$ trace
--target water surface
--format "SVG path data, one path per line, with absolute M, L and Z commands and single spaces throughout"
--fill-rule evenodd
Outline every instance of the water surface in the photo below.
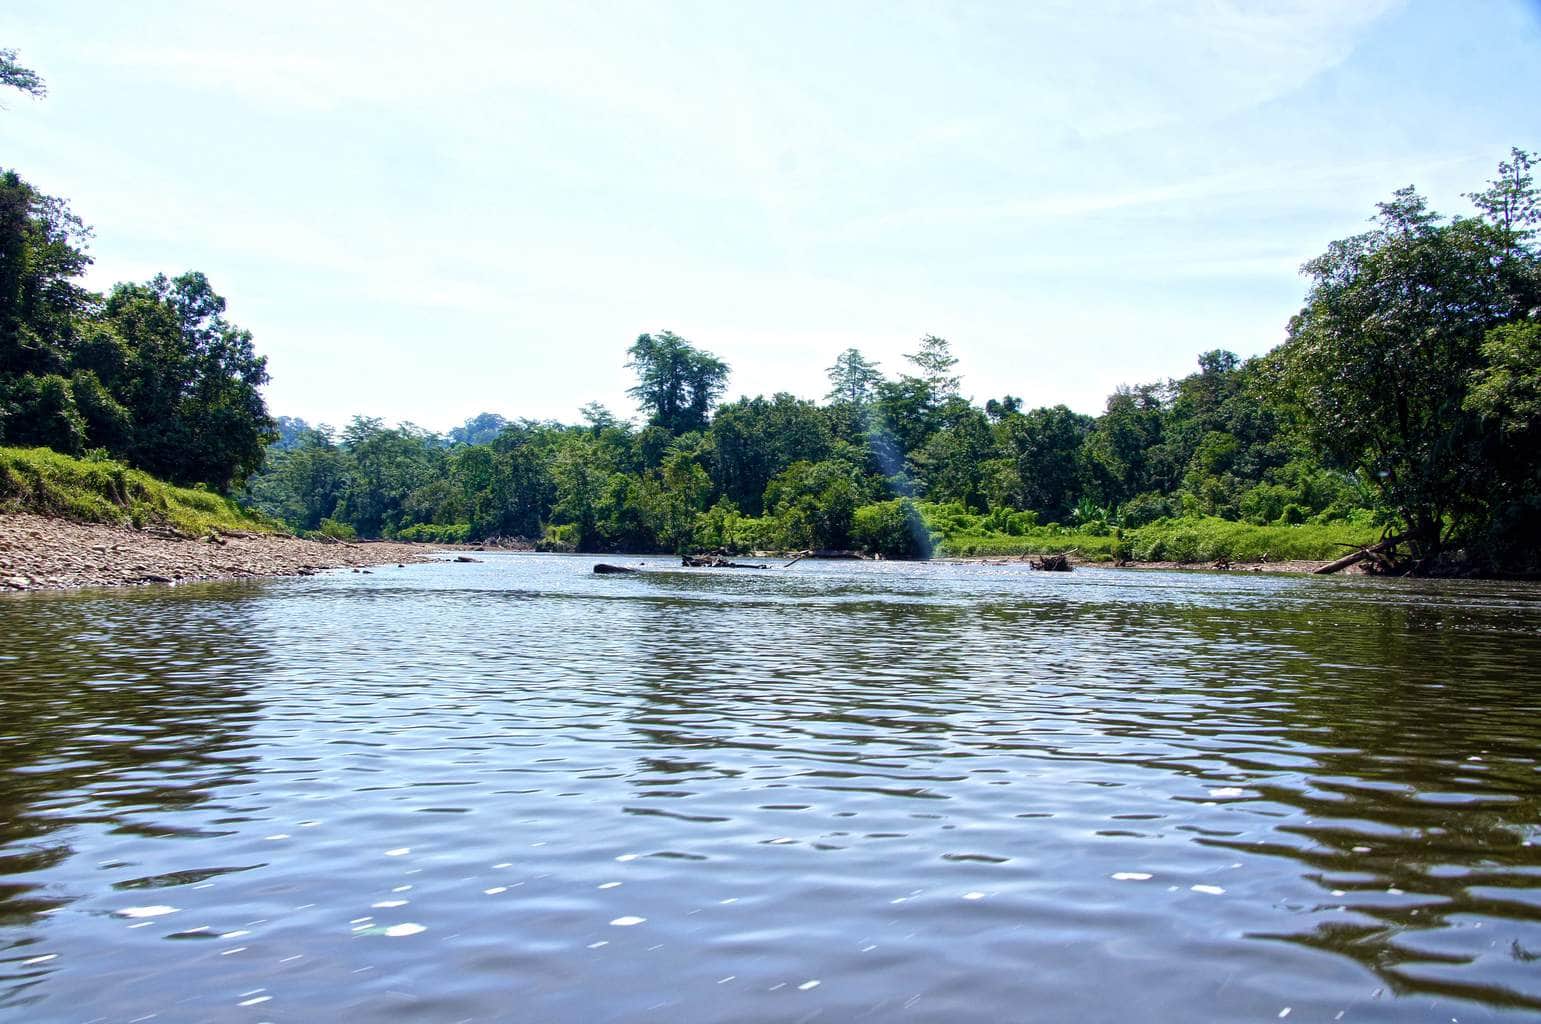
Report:
M 0 1018 L 30 1021 L 482 1021 L 1521 1020 L 1541 1012 L 1541 591 L 1518 586 L 1082 570 L 1065 576 L 1005 567 L 804 562 L 769 572 L 696 570 L 596 578 L 587 558 L 488 554 L 482 564 L 423 565 L 303 579 L 0 599 Z

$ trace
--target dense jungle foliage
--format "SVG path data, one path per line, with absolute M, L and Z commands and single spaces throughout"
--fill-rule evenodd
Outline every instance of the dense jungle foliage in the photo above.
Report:
M 628 350 L 640 425 L 591 402 L 576 425 L 478 415 L 446 435 L 360 416 L 340 429 L 269 416 L 260 393 L 267 367 L 203 275 L 193 272 L 93 293 L 80 286 L 90 232 L 66 205 L 8 171 L 0 172 L 0 444 L 111 458 L 179 485 L 202 485 L 308 534 L 446 541 L 525 537 L 553 550 L 654 552 L 841 549 L 912 559 L 933 553 L 991 554 L 1080 548 L 1088 557 L 1164 559 L 1327 557 L 1350 545 L 1396 534 L 1409 567 L 1429 570 L 1453 555 L 1489 571 L 1537 571 L 1541 521 L 1541 259 L 1534 236 L 1541 214 L 1528 153 L 1515 149 L 1466 217 L 1440 218 L 1409 188 L 1382 205 L 1370 231 L 1336 242 L 1304 268 L 1311 287 L 1283 345 L 1258 359 L 1206 351 L 1188 377 L 1116 389 L 1098 417 L 1059 405 L 1029 409 L 1009 394 L 978 404 L 963 395 L 950 342 L 926 335 L 895 374 L 852 349 L 835 356 L 821 403 L 782 393 L 723 402 L 731 369 L 717 356 L 668 331 L 640 335 Z

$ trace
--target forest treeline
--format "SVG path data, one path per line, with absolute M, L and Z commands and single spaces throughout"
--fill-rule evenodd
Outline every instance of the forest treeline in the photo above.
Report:
M 198 272 L 92 292 L 81 286 L 90 232 L 68 208 L 10 171 L 0 172 L 0 443 L 118 459 L 179 484 L 203 484 L 306 533 L 448 541 L 522 537 L 554 550 L 642 552 L 851 549 L 897 557 L 926 557 L 937 537 L 1107 537 L 1110 555 L 1158 555 L 1130 547 L 1128 532 L 1159 522 L 1212 522 L 1309 529 L 1341 524 L 1352 538 L 1374 528 L 1395 539 L 1399 567 L 1430 570 L 1453 557 L 1492 571 L 1537 571 L 1541 521 L 1541 260 L 1535 238 L 1541 215 L 1528 153 L 1515 149 L 1464 216 L 1440 217 L 1410 188 L 1382 203 L 1369 231 L 1339 241 L 1305 267 L 1310 287 L 1281 347 L 1254 359 L 1207 351 L 1187 377 L 1116 389 L 1096 417 L 1058 405 L 1030 408 L 1009 394 L 978 403 L 965 396 L 949 341 L 926 335 L 901 366 L 884 368 L 853 348 L 834 356 L 821 402 L 780 394 L 725 401 L 731 368 L 711 352 L 666 330 L 640 335 L 627 351 L 639 423 L 592 403 L 572 425 L 480 414 L 446 435 L 360 416 L 339 430 L 269 415 L 260 393 L 267 371 L 249 333 L 226 321 L 224 301 Z

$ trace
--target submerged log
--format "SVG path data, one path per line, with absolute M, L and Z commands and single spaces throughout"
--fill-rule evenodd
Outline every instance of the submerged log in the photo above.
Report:
M 640 572 L 635 568 L 604 563 L 598 563 L 593 568 L 593 572 L 597 574 L 630 574 Z
M 1073 571 L 1068 552 L 1064 553 L 1045 555 L 1030 563 L 1035 570 L 1043 571 L 1066 572 Z
M 720 556 L 698 556 L 682 555 L 682 567 L 724 568 L 742 568 L 765 569 L 769 567 L 763 564 L 736 563 Z

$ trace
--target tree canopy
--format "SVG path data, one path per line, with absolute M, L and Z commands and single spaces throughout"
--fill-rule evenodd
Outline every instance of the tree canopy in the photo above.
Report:
M 1541 263 L 1529 240 L 1537 199 L 1528 177 L 1529 155 L 1518 151 L 1488 191 L 1476 195 L 1481 216 L 1442 219 L 1413 188 L 1402 189 L 1381 206 L 1374 229 L 1336 242 L 1304 268 L 1312 282 L 1305 306 L 1290 324 L 1288 340 L 1271 358 L 1281 397 L 1294 406 L 1304 437 L 1331 464 L 1360 473 L 1378 490 L 1388 523 L 1407 535 L 1419 559 L 1432 558 L 1451 545 L 1473 540 L 1493 517 L 1506 485 L 1493 458 L 1494 432 L 1503 422 L 1490 414 L 1506 407 L 1504 396 L 1523 379 L 1491 360 L 1512 361 L 1525 352 L 1523 324 L 1532 323 L 1541 300 Z
M 650 416 L 650 422 L 675 434 L 704 429 L 707 425 L 710 409 L 726 390 L 729 366 L 710 353 L 700 350 L 669 330 L 655 334 L 641 334 L 628 351 L 628 366 L 636 372 L 639 382 L 627 391 Z
M 241 482 L 261 465 L 274 427 L 259 389 L 267 382 L 266 359 L 255 353 L 251 334 L 225 319 L 225 302 L 202 273 L 190 272 L 171 279 L 160 275 L 143 284 L 119 284 L 104 298 L 78 284 L 91 260 L 85 249 L 92 234 L 62 200 L 42 194 L 12 171 L 0 172 L 0 443 L 49 446 L 73 455 L 97 448 L 177 484 L 203 483 L 222 491 Z

